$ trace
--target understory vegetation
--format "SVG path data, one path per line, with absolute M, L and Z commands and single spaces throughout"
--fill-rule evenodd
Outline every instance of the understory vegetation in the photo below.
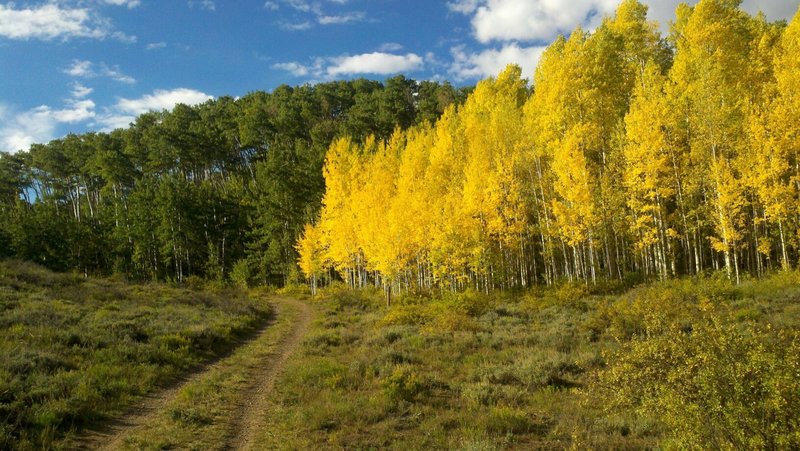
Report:
M 628 290 L 612 286 L 591 290 L 576 284 L 515 294 L 433 293 L 399 296 L 391 308 L 384 307 L 379 290 L 350 290 L 338 284 L 320 291 L 315 303 L 320 315 L 304 343 L 277 384 L 276 398 L 264 416 L 263 443 L 285 449 L 464 449 L 469 450 L 592 447 L 602 449 L 683 448 L 712 447 L 716 449 L 785 449 L 800 446 L 800 394 L 798 332 L 800 328 L 800 273 L 788 272 L 733 286 L 722 273 L 643 285 Z
M 70 274 L 55 274 L 33 264 L 0 260 L 0 449 L 36 449 L 61 447 L 70 436 L 112 415 L 120 413 L 142 395 L 188 371 L 199 364 L 224 353 L 263 323 L 270 314 L 268 304 L 253 300 L 236 290 L 204 292 L 155 284 L 131 285 L 119 280 L 90 279 Z

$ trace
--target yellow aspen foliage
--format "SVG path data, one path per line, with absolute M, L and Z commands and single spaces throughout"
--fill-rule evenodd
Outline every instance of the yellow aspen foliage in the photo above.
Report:
M 392 280 L 401 269 L 402 264 L 398 247 L 396 243 L 398 225 L 391 220 L 389 213 L 391 203 L 396 194 L 396 176 L 400 151 L 404 145 L 405 133 L 396 129 L 388 143 L 380 143 L 376 145 L 369 141 L 365 144 L 365 150 L 374 146 L 376 151 L 364 155 L 365 161 L 362 172 L 357 175 L 357 188 L 353 195 L 357 235 L 361 244 L 366 269 L 378 272 L 388 279 Z
M 436 225 L 431 223 L 431 215 L 425 176 L 429 163 L 429 154 L 433 144 L 433 129 L 428 123 L 419 127 L 408 130 L 397 173 L 397 194 L 391 202 L 388 221 L 393 229 L 393 240 L 391 244 L 396 248 L 398 265 L 408 270 L 414 263 L 421 264 L 426 262 L 430 248 L 429 237 L 432 230 Z
M 675 197 L 673 170 L 670 159 L 670 142 L 666 131 L 669 120 L 669 107 L 664 90 L 666 77 L 662 75 L 658 66 L 651 60 L 647 64 L 638 81 L 633 94 L 630 109 L 625 119 L 626 133 L 626 141 L 623 149 L 625 158 L 624 183 L 627 194 L 627 202 L 631 215 L 631 228 L 635 235 L 637 249 L 646 251 L 646 258 L 654 260 L 662 276 L 666 276 L 668 268 L 666 258 L 668 238 L 667 214 L 666 207 Z
M 351 141 L 345 137 L 334 142 L 329 149 L 323 174 L 326 182 L 326 192 L 322 202 L 323 207 L 319 224 L 322 246 L 325 250 L 325 256 L 339 272 L 356 270 L 360 253 L 358 242 L 357 227 L 353 206 L 353 195 L 354 189 L 353 176 L 361 171 L 361 166 L 357 150 Z
M 459 280 L 463 280 L 469 256 L 463 245 L 465 232 L 468 226 L 459 213 L 462 200 L 464 173 L 466 159 L 464 127 L 455 107 L 449 107 L 437 123 L 433 131 L 434 138 L 429 157 L 430 163 L 427 169 L 423 183 L 431 217 L 431 222 L 434 226 L 430 231 L 429 239 L 430 245 L 430 260 L 434 277 L 440 281 L 450 278 Z
M 522 133 L 520 109 L 526 95 L 525 81 L 521 79 L 521 69 L 517 66 L 508 66 L 497 78 L 481 81 L 460 112 L 464 122 L 468 159 L 465 171 L 464 191 L 461 214 L 469 228 L 466 234 L 470 248 L 471 269 L 480 273 L 486 271 L 494 245 L 516 248 L 525 226 L 524 205 L 515 175 L 515 165 L 519 159 L 522 139 Z
M 552 207 L 559 226 L 560 234 L 570 246 L 577 246 L 590 238 L 593 227 L 596 221 L 596 216 L 592 200 L 590 184 L 594 183 L 587 166 L 584 148 L 586 143 L 583 133 L 589 135 L 593 133 L 588 125 L 583 127 L 574 127 L 563 141 L 558 157 L 553 160 L 553 171 L 556 177 L 555 188 L 560 195 L 560 199 L 554 202 Z
M 670 75 L 674 85 L 675 103 L 686 108 L 685 133 L 689 136 L 687 143 L 695 171 L 692 176 L 695 180 L 696 194 L 710 201 L 709 221 L 714 225 L 715 236 L 710 238 L 713 249 L 724 254 L 725 267 L 730 277 L 739 276 L 738 258 L 746 201 L 739 174 L 732 163 L 745 143 L 743 125 L 747 94 L 747 83 L 752 74 L 747 70 L 752 40 L 752 18 L 739 9 L 737 1 L 723 0 L 702 0 L 691 10 L 683 10 L 675 60 Z
M 723 268 L 738 279 L 741 267 L 759 274 L 779 260 L 784 267 L 796 256 L 800 181 L 800 26 L 797 17 L 787 26 L 743 13 L 737 0 L 701 0 L 694 6 L 678 6 L 669 41 L 662 39 L 655 24 L 647 21 L 647 7 L 637 0 L 622 0 L 614 16 L 605 18 L 593 32 L 576 29 L 566 38 L 560 37 L 543 52 L 530 86 L 518 66 L 509 66 L 496 77 L 480 81 L 463 103 L 448 106 L 437 121 L 397 130 L 385 141 L 369 136 L 358 144 L 345 137 L 332 142 L 323 171 L 327 187 L 317 225 L 307 227 L 297 246 L 299 266 L 308 277 L 334 267 L 352 286 L 374 283 L 391 293 L 416 286 L 487 290 L 567 279 L 594 282 L 598 277 L 622 278 L 629 272 L 661 277 Z
M 311 283 L 312 294 L 316 291 L 317 277 L 325 270 L 324 251 L 323 250 L 320 230 L 312 224 L 306 224 L 303 232 L 296 245 L 296 249 L 298 253 L 298 266 L 304 275 Z

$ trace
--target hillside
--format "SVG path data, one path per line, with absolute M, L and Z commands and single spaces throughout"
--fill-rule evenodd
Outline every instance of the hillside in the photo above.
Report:
M 44 447 L 59 447 L 65 438 L 120 413 L 143 395 L 190 371 L 201 363 L 222 355 L 262 326 L 271 314 L 267 302 L 252 299 L 234 289 L 212 293 L 153 284 L 141 285 L 108 279 L 88 279 L 70 274 L 56 274 L 35 265 L 9 260 L 0 260 L 0 419 L 0 449 L 40 449 Z

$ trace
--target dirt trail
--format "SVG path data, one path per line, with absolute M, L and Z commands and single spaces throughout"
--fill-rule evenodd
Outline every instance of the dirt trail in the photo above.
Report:
M 275 380 L 283 368 L 286 361 L 301 342 L 307 331 L 312 318 L 311 309 L 307 303 L 289 298 L 282 298 L 283 302 L 293 305 L 299 312 L 293 329 L 287 335 L 276 350 L 274 354 L 270 356 L 270 361 L 261 366 L 258 373 L 253 378 L 253 386 L 242 396 L 243 404 L 239 410 L 234 423 L 234 432 L 229 449 L 244 450 L 255 449 L 257 433 L 260 429 L 271 391 L 274 385 Z
M 271 302 L 276 314 L 252 338 L 238 347 L 257 341 L 267 334 L 277 318 L 287 314 L 287 309 L 296 310 L 296 318 L 292 327 L 281 340 L 273 352 L 268 356 L 251 377 L 252 384 L 240 397 L 242 404 L 236 410 L 238 415 L 232 420 L 233 428 L 229 449 L 249 449 L 252 445 L 268 396 L 287 359 L 302 340 L 312 319 L 311 309 L 307 303 L 295 299 L 283 297 Z M 235 354 L 235 349 L 229 355 L 198 369 L 167 388 L 147 396 L 123 417 L 113 421 L 100 431 L 91 431 L 85 434 L 79 444 L 80 448 L 106 451 L 122 449 L 128 433 L 153 421 L 160 412 L 164 410 L 186 385 L 202 379 L 211 371 L 220 366 L 225 365 L 228 358 Z

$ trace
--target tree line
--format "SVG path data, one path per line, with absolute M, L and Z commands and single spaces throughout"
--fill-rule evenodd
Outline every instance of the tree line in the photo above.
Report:
M 222 97 L 196 106 L 177 105 L 173 110 L 142 114 L 128 128 L 106 133 L 73 134 L 14 154 L 0 152 L 0 255 L 35 261 L 56 270 L 73 270 L 88 274 L 122 274 L 132 278 L 183 281 L 192 276 L 221 281 L 235 277 L 255 283 L 284 284 L 297 272 L 295 243 L 305 223 L 317 216 L 324 187 L 322 168 L 327 148 L 339 136 L 388 138 L 395 129 L 436 120 L 449 105 L 462 102 L 469 89 L 428 81 L 417 82 L 399 75 L 383 83 L 363 79 L 294 87 L 281 86 L 271 92 L 253 92 L 241 98 Z
M 416 287 L 499 289 L 554 283 L 561 280 L 592 282 L 638 275 L 657 279 L 718 269 L 737 282 L 744 273 L 759 275 L 769 270 L 796 266 L 800 252 L 800 16 L 787 24 L 742 12 L 739 0 L 701 0 L 696 6 L 680 5 L 666 38 L 646 19 L 647 7 L 636 0 L 623 0 L 613 17 L 607 17 L 592 33 L 576 28 L 568 37 L 560 37 L 543 53 L 530 86 L 515 65 L 509 67 L 497 77 L 481 81 L 463 104 L 449 106 L 438 121 L 395 130 L 390 138 L 349 136 L 335 140 L 328 151 L 324 171 L 326 189 L 320 214 L 307 224 L 298 245 L 300 267 L 313 286 L 339 276 L 353 286 L 373 284 L 391 292 Z

